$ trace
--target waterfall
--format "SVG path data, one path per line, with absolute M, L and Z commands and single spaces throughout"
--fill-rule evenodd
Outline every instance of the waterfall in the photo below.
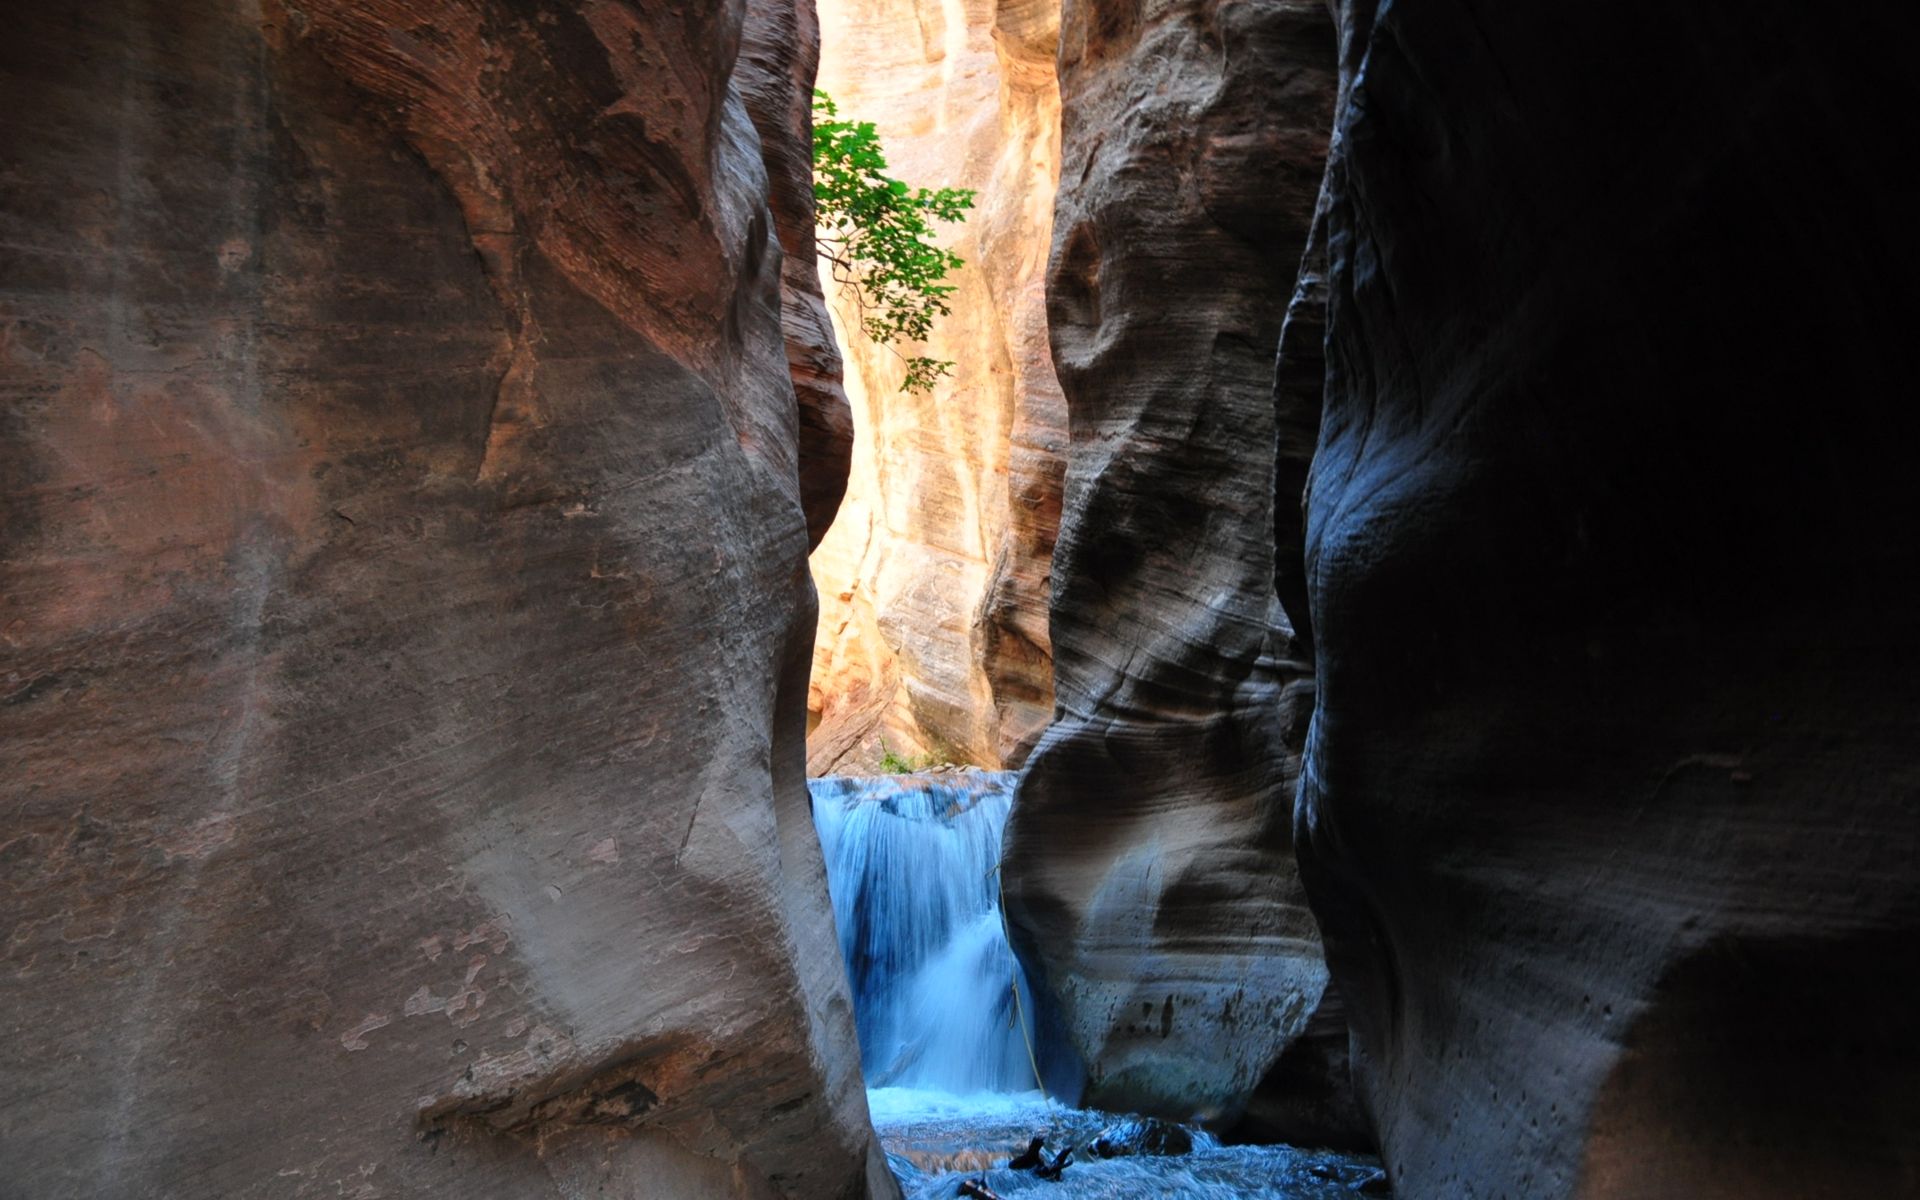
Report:
M 1063 1200 L 1155 1196 L 1208 1200 L 1338 1200 L 1380 1174 L 1375 1160 L 1277 1146 L 1227 1146 L 1198 1128 L 1074 1108 L 1071 1090 L 1036 1091 L 1035 1067 L 1016 1021 L 1015 986 L 1028 1032 L 1037 1018 L 1031 994 L 1003 934 L 997 866 L 1017 773 L 968 772 L 949 775 L 821 778 L 809 781 L 839 940 L 852 988 L 872 1122 L 907 1200 L 949 1200 L 965 1181 L 982 1180 L 993 1194 Z M 1034 1136 L 1042 1136 L 1053 1155 L 1072 1148 L 1071 1167 L 1055 1182 L 1010 1167 L 1008 1159 Z M 1050 1082 L 1082 1071 L 1057 1034 L 1036 1047 Z
M 1020 1027 L 1019 1011 L 1031 1021 L 1032 999 L 1003 931 L 997 870 L 1002 834 L 1011 805 L 1015 773 L 967 773 L 944 776 L 832 777 L 810 780 L 814 817 L 824 853 L 839 941 L 853 991 L 860 1048 L 869 1087 L 913 1088 L 955 1093 L 1030 1091 L 1038 1086 Z

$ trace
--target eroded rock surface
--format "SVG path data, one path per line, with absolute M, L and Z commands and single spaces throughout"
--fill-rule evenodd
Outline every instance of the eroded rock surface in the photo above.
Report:
M 801 496 L 807 520 L 810 548 L 818 546 L 834 519 L 846 489 L 853 444 L 852 414 L 842 383 L 842 361 L 817 272 L 812 174 L 812 93 L 818 66 L 821 30 L 812 0 L 749 0 L 739 75 L 746 108 L 760 135 L 769 178 L 771 211 L 783 254 L 781 273 L 782 317 L 790 373 L 798 404 L 798 444 Z
M 1067 5 L 1060 60 L 1065 146 L 1048 288 L 1053 352 L 1070 409 L 1071 439 L 1061 533 L 1054 561 L 1053 639 L 1059 715 L 1030 762 L 1008 830 L 1004 877 L 1014 931 L 1088 1069 L 1088 1102 L 1182 1118 L 1230 1119 L 1312 1014 L 1327 977 L 1293 866 L 1289 811 L 1312 685 L 1275 594 L 1276 417 L 1273 394 L 1275 350 L 1316 205 L 1335 86 L 1333 24 L 1319 3 L 1100 2 Z
M 768 179 L 736 66 L 746 7 L 303 0 L 299 4 L 106 0 L 12 11 L 0 56 L 0 179 L 0 641 L 5 645 L 0 827 L 0 1150 L 9 1192 L 37 1196 L 782 1196 L 892 1195 L 869 1125 L 803 778 L 803 704 L 814 617 Z
M 1869 4 L 1844 16 L 1771 0 L 1726 11 L 1638 2 L 1603 7 L 1350 4 L 1344 20 L 1346 86 L 1329 185 L 1331 314 L 1326 421 L 1311 483 L 1307 551 L 1320 689 L 1298 814 L 1302 865 L 1353 1026 L 1356 1072 L 1399 1197 L 1891 1197 L 1920 1189 L 1920 1027 L 1912 1012 L 1920 971 L 1920 563 L 1909 347 L 1920 265 L 1905 152 L 1918 133 L 1911 7 Z
M 1049 562 L 1058 525 L 1066 413 L 1046 341 L 1044 276 L 1059 155 L 1059 105 L 1054 70 L 1058 1 L 944 6 L 903 0 L 823 0 L 820 13 L 827 32 L 820 83 L 848 117 L 876 122 L 895 175 L 917 186 L 965 186 L 979 193 L 966 223 L 945 231 L 967 263 L 950 281 L 958 286 L 926 352 L 957 366 L 930 394 L 902 394 L 903 360 L 859 335 L 857 303 L 829 281 L 828 292 L 849 353 L 848 387 L 859 429 L 848 496 L 833 529 L 811 560 L 822 611 L 810 707 L 820 722 L 811 739 L 812 770 L 874 768 L 883 739 L 893 751 L 1009 768 L 1023 761 L 1052 714 L 1051 646 L 1048 629 Z

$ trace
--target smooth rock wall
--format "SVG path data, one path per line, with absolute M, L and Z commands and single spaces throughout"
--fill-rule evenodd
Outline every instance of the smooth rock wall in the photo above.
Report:
M 105 1 L 14 7 L 0 49 L 0 687 L 0 1155 L 7 1193 L 28 1196 L 893 1196 L 872 1136 L 804 781 L 804 699 L 814 618 L 776 242 L 761 143 L 742 100 L 743 3 L 651 9 L 618 3 Z M 806 46 L 760 67 L 801 78 Z
M 1066 413 L 1047 344 L 1044 275 L 1059 157 L 1059 102 L 1054 70 L 1058 2 L 940 4 L 927 0 L 822 0 L 824 48 L 820 82 L 848 118 L 876 122 L 894 174 L 915 186 L 976 188 L 977 204 L 964 223 L 941 232 L 967 262 L 949 281 L 958 287 L 925 352 L 957 366 L 929 395 L 899 392 L 905 364 L 894 348 L 873 346 L 859 331 L 857 303 L 829 279 L 825 286 L 846 348 L 857 431 L 848 496 L 830 533 L 811 559 L 822 607 L 810 708 L 818 724 L 809 741 L 813 772 L 877 768 L 881 747 L 998 768 L 1022 763 L 1052 714 L 1051 645 L 1048 630 L 1049 563 L 1058 524 Z
M 1311 480 L 1306 553 L 1320 688 L 1297 818 L 1302 867 L 1352 1025 L 1354 1069 L 1400 1198 L 1784 1198 L 1920 1195 L 1920 713 L 1920 553 L 1911 323 L 1920 271 L 1909 152 L 1920 130 L 1913 7 L 1632 3 L 1601 6 L 1350 3 L 1343 16 L 1345 92 L 1329 183 L 1330 313 L 1325 421 Z
M 1273 393 L 1275 350 L 1316 207 L 1335 87 L 1334 25 L 1320 3 L 1086 0 L 1065 6 L 1060 54 L 1064 147 L 1047 294 L 1054 357 L 1067 398 L 1071 434 L 1062 525 L 1054 560 L 1053 639 L 1058 715 L 1029 763 L 1007 831 L 1004 879 L 1016 940 L 1088 1070 L 1088 1103 L 1231 1123 L 1270 1068 L 1307 1027 L 1327 980 L 1317 935 L 1294 871 L 1289 812 L 1313 681 L 1276 596 L 1276 456 L 1305 457 L 1306 444 L 1282 446 Z

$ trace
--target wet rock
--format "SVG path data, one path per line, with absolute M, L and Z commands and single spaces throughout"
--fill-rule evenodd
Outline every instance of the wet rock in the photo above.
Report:
M 10 1195 L 262 1195 L 838 1197 L 895 1192 L 870 1130 L 803 777 L 803 708 L 813 618 L 776 242 L 762 144 L 739 97 L 743 4 L 688 7 L 457 0 L 106 1 L 11 9 L 0 57 L 5 197 L 0 226 L 0 637 L 3 647 L 0 995 L 0 1150 Z
M 818 718 L 809 740 L 811 771 L 876 770 L 885 746 L 906 758 L 954 758 L 994 768 L 1020 766 L 1053 714 L 1048 570 L 1059 519 L 1066 412 L 1047 342 L 1044 284 L 1052 198 L 1059 167 L 1059 105 L 1053 65 L 1058 1 L 940 6 L 892 0 L 822 0 L 820 16 L 829 34 L 820 80 L 846 116 L 876 122 L 894 174 L 916 186 L 965 186 L 979 193 L 967 220 L 940 233 L 967 262 L 949 281 L 956 288 L 925 352 L 957 366 L 931 393 L 902 393 L 902 354 L 848 333 L 849 384 L 860 430 L 847 500 L 833 530 L 811 559 L 822 607 L 809 710 Z M 830 282 L 827 288 L 842 330 L 857 330 L 858 304 Z
M 1034 1136 L 1029 1142 L 1025 1150 L 1019 1153 L 1007 1163 L 1007 1168 L 1015 1170 L 1029 1170 L 1039 1166 L 1043 1159 L 1041 1152 L 1045 1142 L 1044 1137 Z
M 1053 352 L 1072 418 L 1065 505 L 1054 562 L 1053 643 L 1058 715 L 1028 766 L 1007 836 L 1005 890 L 1018 944 L 1053 1003 L 1060 1032 L 1087 1062 L 1089 1102 L 1168 1117 L 1230 1120 L 1311 1014 L 1327 977 L 1292 863 L 1290 799 L 1313 683 L 1275 599 L 1275 348 L 1315 208 L 1334 90 L 1334 29 L 1320 4 L 1296 2 L 1135 4 L 1104 1 L 1069 6 L 1062 27 L 1063 163 L 1047 289 Z
M 1101 1131 L 1088 1146 L 1093 1155 L 1103 1158 L 1138 1156 L 1168 1157 L 1186 1154 L 1192 1151 L 1194 1144 L 1191 1132 L 1183 1126 L 1151 1117 L 1132 1117 L 1109 1126 Z
M 1345 83 L 1329 185 L 1327 404 L 1309 492 L 1306 556 L 1320 687 L 1297 816 L 1302 867 L 1352 1029 L 1353 1069 L 1403 1197 L 1785 1197 L 1905 1194 L 1920 1176 L 1920 1033 L 1910 1001 L 1920 983 L 1920 736 L 1920 553 L 1911 372 L 1905 359 L 1920 263 L 1904 154 L 1920 132 L 1920 89 L 1907 59 L 1920 19 L 1910 5 L 1867 5 L 1838 22 L 1810 7 L 1772 0 L 1725 10 L 1635 2 L 1598 8 L 1346 4 L 1343 20 Z
M 1043 1162 L 1037 1166 L 1034 1173 L 1038 1178 L 1057 1182 L 1073 1161 L 1074 1151 L 1071 1147 L 1059 1152 L 1051 1161 Z

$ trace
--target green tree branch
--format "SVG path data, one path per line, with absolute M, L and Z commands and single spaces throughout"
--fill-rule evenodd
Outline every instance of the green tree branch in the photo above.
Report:
M 823 91 L 814 91 L 813 160 L 818 248 L 837 280 L 856 300 L 863 334 L 879 345 L 925 342 L 937 317 L 951 313 L 947 298 L 956 288 L 945 280 L 965 260 L 933 244 L 933 222 L 959 222 L 974 203 L 976 192 L 963 188 L 915 189 L 889 175 L 874 123 L 840 119 L 837 107 Z M 901 354 L 908 367 L 901 391 L 929 391 L 940 377 L 950 375 L 955 363 L 919 354 Z

